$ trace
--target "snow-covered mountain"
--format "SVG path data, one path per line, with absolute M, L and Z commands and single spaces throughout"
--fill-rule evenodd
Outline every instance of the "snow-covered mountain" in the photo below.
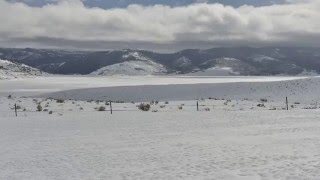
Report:
M 150 61 L 127 61 L 125 62 L 119 63 L 111 65 L 101 68 L 96 71 L 92 72 L 91 75 L 161 75 L 166 74 L 167 70 L 166 69 L 163 65 Z
M 124 50 L 102 51 L 66 51 L 60 50 L 28 49 L 10 49 L 0 48 L 0 59 L 7 59 L 11 61 L 25 64 L 42 70 L 43 71 L 55 74 L 89 74 L 112 75 L 116 74 L 137 75 L 160 74 L 184 74 L 217 71 L 229 74 L 250 75 L 298 75 L 305 72 L 311 72 L 320 73 L 320 63 L 319 48 L 274 47 L 262 48 L 238 47 L 230 47 L 228 48 L 215 48 L 203 50 L 195 49 L 189 49 L 173 53 L 159 53 L 142 50 L 132 50 L 128 49 Z
M 43 74 L 40 70 L 31 67 L 23 64 L 14 63 L 6 60 L 1 60 L 0 58 L 0 79 L 11 79 L 24 77 L 39 76 Z
M 161 64 L 155 62 L 151 59 L 150 58 L 145 56 L 138 52 L 129 52 L 121 57 L 126 60 L 126 61 L 103 67 L 91 73 L 91 75 L 105 75 L 103 76 L 110 75 L 162 75 L 167 73 L 167 69 Z

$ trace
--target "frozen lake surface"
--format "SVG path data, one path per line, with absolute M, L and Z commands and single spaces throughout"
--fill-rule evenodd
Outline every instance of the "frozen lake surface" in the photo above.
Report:
M 10 94 L 17 95 L 38 95 L 42 93 L 46 93 L 75 89 L 106 87 L 131 86 L 152 85 L 184 84 L 212 84 L 225 83 L 248 82 L 271 82 L 293 80 L 307 78 L 305 77 L 260 77 L 238 76 L 230 77 L 203 77 L 171 76 L 150 76 L 136 77 L 122 76 L 100 77 L 72 76 L 45 76 L 43 77 L 27 78 L 23 78 L 8 80 L 0 80 L 0 95 L 6 95 Z

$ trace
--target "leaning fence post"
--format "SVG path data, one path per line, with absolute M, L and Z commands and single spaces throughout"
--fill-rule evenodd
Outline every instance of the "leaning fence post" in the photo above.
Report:
M 17 118 L 17 105 L 16 104 L 14 105 L 15 111 L 15 115 Z
M 286 97 L 286 109 L 289 110 L 288 101 L 288 97 Z
M 112 102 L 111 100 L 109 104 L 110 106 L 110 113 L 112 114 L 113 113 L 112 108 Z
M 199 111 L 199 104 L 197 100 L 197 111 Z

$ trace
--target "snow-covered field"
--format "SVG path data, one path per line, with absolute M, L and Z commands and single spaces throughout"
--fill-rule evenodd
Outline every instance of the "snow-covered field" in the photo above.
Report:
M 25 78 L 21 77 L 16 79 L 6 80 L 0 81 L 0 95 L 7 95 L 11 94 L 18 95 L 36 95 L 44 93 L 61 91 L 75 89 L 91 88 L 108 87 L 131 86 L 148 85 L 157 85 L 180 84 L 212 84 L 223 83 L 246 82 L 271 82 L 289 80 L 302 79 L 306 77 L 251 77 L 247 76 L 243 77 L 242 76 L 228 77 L 209 77 L 167 76 L 116 76 L 100 77 L 94 76 L 90 77 L 86 76 L 52 76 L 39 76 L 32 78 Z
M 249 179 L 318 179 L 320 172 L 320 100 L 318 90 L 320 86 L 320 78 L 274 77 L 223 77 L 217 78 L 207 77 L 64 77 L 43 77 L 0 81 L 0 179 L 40 179 L 84 179 L 88 180 L 97 179 Z M 137 106 L 142 100 L 152 105 L 149 112 L 140 111 Z M 119 100 L 127 100 L 127 103 L 112 103 L 114 114 L 110 115 L 108 99 Z M 14 104 L 18 104 L 18 116 L 16 117 L 13 108 Z M 289 97 L 289 111 L 286 110 L 285 97 Z M 61 101 L 47 98 L 55 98 L 76 99 Z M 20 97 L 29 94 L 35 97 Z M 160 100 L 151 104 L 150 100 Z M 39 103 L 42 111 L 37 111 Z M 199 112 L 196 105 L 197 100 L 199 104 Z
M 30 98 L 8 99 L 4 97 L 0 99 L 1 114 L 0 119 L 0 179 L 96 179 L 245 179 L 317 179 L 320 172 L 320 133 L 320 110 L 304 110 L 308 105 L 300 105 L 289 111 L 280 110 L 285 104 L 275 104 L 279 109 L 273 111 L 269 110 L 273 103 L 265 103 L 266 107 L 256 107 L 257 102 L 245 101 L 232 101 L 224 105 L 225 100 L 206 100 L 200 102 L 200 111 L 197 112 L 194 102 L 170 102 L 166 104 L 162 102 L 152 106 L 153 111 L 158 108 L 159 112 L 143 112 L 136 109 L 136 104 L 114 104 L 114 113 L 95 111 L 94 107 L 105 106 L 104 102 L 97 103 L 93 102 L 67 101 L 60 104 L 52 100 L 40 100 L 34 101 Z M 19 111 L 16 118 L 13 111 L 8 109 L 8 104 L 12 105 L 16 102 L 27 111 Z M 42 107 L 55 111 L 50 116 L 47 112 L 35 112 L 37 102 L 42 102 Z M 208 107 L 212 111 L 204 111 Z M 183 107 L 180 111 L 179 106 Z

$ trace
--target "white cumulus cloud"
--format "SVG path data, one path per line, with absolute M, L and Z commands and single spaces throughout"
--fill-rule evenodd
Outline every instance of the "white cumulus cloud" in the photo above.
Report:
M 56 3 L 50 4 L 40 7 L 32 7 L 25 4 L 0 0 L 0 46 L 29 46 L 46 47 L 55 46 L 60 47 L 89 48 L 93 49 L 101 47 L 115 48 L 129 46 L 134 49 L 136 44 L 139 48 L 151 49 L 163 49 L 167 47 L 178 49 L 196 47 L 231 46 L 235 45 L 250 46 L 283 46 L 287 45 L 304 46 L 320 46 L 320 2 L 316 0 L 292 0 L 287 4 L 260 7 L 244 6 L 236 8 L 219 4 L 197 3 L 186 6 L 172 7 L 164 5 L 143 6 L 139 5 L 131 5 L 126 8 L 103 9 L 86 7 L 81 0 L 61 0 Z

